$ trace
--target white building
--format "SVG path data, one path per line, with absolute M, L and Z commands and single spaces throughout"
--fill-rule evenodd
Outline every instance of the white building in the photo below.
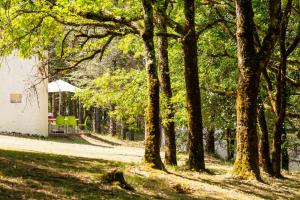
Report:
M 5 133 L 17 133 L 34 135 L 47 136 L 48 134 L 48 122 L 47 118 L 48 114 L 48 99 L 47 80 L 41 81 L 41 72 L 38 67 L 38 60 L 34 58 L 30 59 L 21 59 L 14 55 L 13 55 L 0 59 L 0 132 Z M 36 85 L 35 89 L 30 87 Z

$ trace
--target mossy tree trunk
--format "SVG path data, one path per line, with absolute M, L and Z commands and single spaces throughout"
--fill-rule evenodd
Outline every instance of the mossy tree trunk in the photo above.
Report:
M 267 123 L 265 117 L 265 112 L 263 104 L 260 104 L 258 110 L 258 121 L 260 132 L 261 132 L 259 146 L 259 162 L 262 167 L 264 171 L 270 175 L 273 175 L 271 162 L 270 155 L 270 150 L 268 134 L 268 130 Z
M 260 175 L 258 159 L 258 140 L 256 123 L 257 109 L 257 100 L 260 76 L 258 64 L 256 60 L 256 53 L 254 47 L 253 36 L 254 32 L 253 9 L 251 0 L 236 0 L 237 35 L 238 59 L 239 76 L 236 105 L 237 115 L 237 153 L 235 162 L 233 168 L 232 174 L 247 179 L 260 179 Z
M 189 139 L 188 150 L 189 153 L 188 164 L 191 169 L 198 170 L 196 171 L 205 169 L 204 157 L 203 140 L 203 134 L 201 106 L 201 100 L 199 82 L 198 70 L 197 47 L 197 40 L 195 30 L 195 0 L 184 0 L 184 11 L 185 23 L 183 37 L 182 41 L 184 56 L 184 70 L 186 89 L 186 95 L 188 118 L 188 135 Z
M 144 13 L 144 31 L 142 35 L 143 40 L 145 49 L 146 70 L 147 76 L 147 90 L 148 98 L 146 118 L 146 137 L 145 152 L 144 159 L 145 157 L 145 162 L 151 164 L 153 168 L 163 169 L 163 166 L 160 155 L 160 144 L 159 115 L 159 83 L 157 71 L 157 65 L 156 61 L 154 43 L 153 13 L 152 0 L 142 0 L 143 7 Z
M 215 154 L 215 138 L 214 133 L 215 135 L 215 129 L 213 128 L 208 128 L 206 138 L 206 147 L 205 149 L 208 154 Z
M 174 121 L 174 109 L 172 101 L 171 102 L 172 96 L 172 92 L 171 85 L 169 68 L 168 51 L 168 38 L 163 35 L 158 36 L 158 64 L 160 71 L 160 84 L 162 91 L 165 96 L 168 110 L 165 119 L 168 122 L 163 125 L 164 132 L 166 137 L 165 154 L 165 160 L 166 164 L 173 165 L 177 165 L 176 152 L 175 126 Z M 166 12 L 168 5 L 169 0 L 164 0 L 162 5 L 158 5 L 158 21 L 157 25 L 160 32 L 167 33 L 167 16 Z

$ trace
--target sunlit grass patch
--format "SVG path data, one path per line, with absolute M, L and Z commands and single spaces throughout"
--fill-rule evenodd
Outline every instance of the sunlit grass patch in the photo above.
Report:
M 127 163 L 97 159 L 93 159 L 50 154 L 31 152 L 26 152 L 6 150 L 0 150 L 0 199 L 252 199 L 300 199 L 300 172 L 294 172 L 284 173 L 286 179 L 276 179 L 263 175 L 264 182 L 239 180 L 228 177 L 228 172 L 231 168 L 231 164 L 213 157 L 207 156 L 206 161 L 207 171 L 199 172 L 189 170 L 183 165 L 175 167 L 171 166 L 167 166 L 165 171 L 156 170 L 151 168 L 145 164 Z M 114 169 L 123 173 L 126 183 L 133 187 L 133 190 L 124 189 L 115 181 L 107 182 L 102 179 Z M 180 159 L 184 159 L 187 157 L 182 155 Z

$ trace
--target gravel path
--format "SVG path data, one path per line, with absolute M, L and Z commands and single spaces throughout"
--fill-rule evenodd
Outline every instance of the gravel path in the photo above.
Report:
M 144 150 L 141 148 L 121 146 L 113 146 L 106 143 L 99 143 L 97 140 L 97 143 L 89 145 L 90 144 L 79 144 L 49 141 L 29 138 L 25 138 L 17 137 L 12 136 L 0 135 L 0 149 L 14 150 L 29 151 L 47 153 L 63 155 L 79 157 L 92 158 L 97 158 L 116 161 L 129 162 L 141 162 L 143 158 Z

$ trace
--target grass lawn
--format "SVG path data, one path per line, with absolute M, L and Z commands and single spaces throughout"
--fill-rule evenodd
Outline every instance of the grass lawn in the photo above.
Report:
M 168 167 L 167 172 L 163 172 L 151 169 L 144 165 L 140 164 L 133 164 L 96 159 L 81 158 L 75 157 L 33 152 L 28 152 L 8 150 L 0 150 L 0 199 L 300 199 L 300 172 L 295 172 L 285 173 L 285 179 L 274 179 L 263 175 L 264 183 L 253 181 L 248 181 L 233 179 L 227 175 L 231 167 L 231 163 L 227 163 L 209 156 L 206 160 L 208 172 L 199 173 L 187 170 L 183 166 L 179 167 Z M 103 181 L 103 175 L 115 167 L 123 171 L 126 181 L 136 190 L 132 191 L 123 189 L 116 183 L 110 184 Z

